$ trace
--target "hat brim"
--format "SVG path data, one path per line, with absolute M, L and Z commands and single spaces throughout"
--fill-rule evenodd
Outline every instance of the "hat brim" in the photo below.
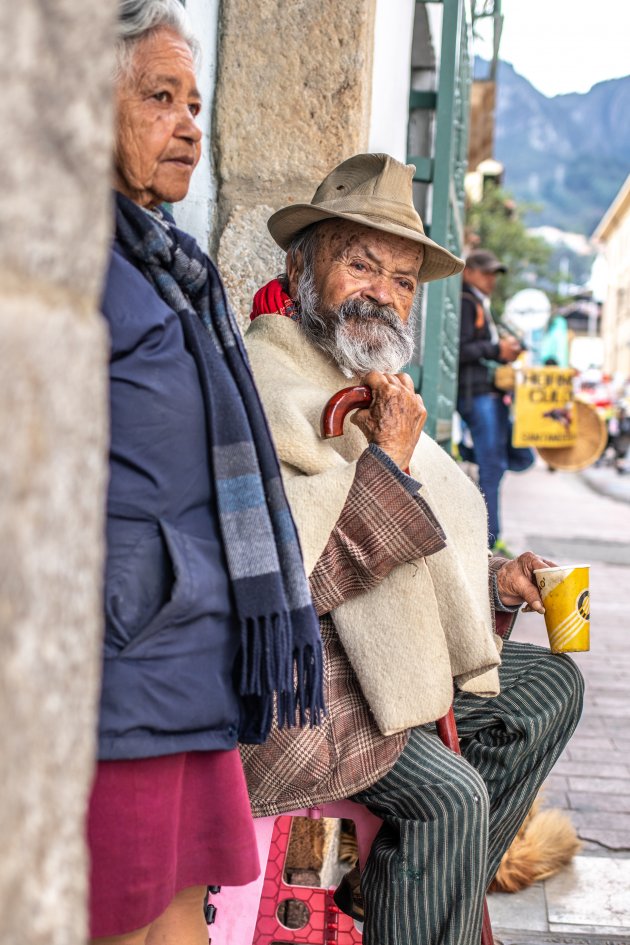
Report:
M 423 245 L 425 249 L 423 261 L 419 271 L 420 282 L 427 282 L 451 276 L 462 271 L 464 267 L 464 261 L 433 241 L 423 233 L 385 219 L 354 213 L 327 210 L 310 204 L 294 204 L 279 210 L 270 217 L 267 223 L 269 231 L 274 240 L 283 250 L 287 251 L 293 239 L 304 229 L 311 224 L 328 219 L 338 218 L 401 237 Z
M 544 461 L 556 469 L 576 472 L 586 468 L 594 463 L 601 455 L 606 447 L 607 437 L 606 425 L 602 417 L 592 405 L 575 400 L 577 436 L 575 443 L 571 446 L 554 448 L 550 447 L 538 447 L 537 451 Z

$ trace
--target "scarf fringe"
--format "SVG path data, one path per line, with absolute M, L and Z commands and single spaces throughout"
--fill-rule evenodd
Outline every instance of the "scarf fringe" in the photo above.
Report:
M 279 728 L 319 724 L 325 714 L 322 668 L 323 664 L 321 644 L 317 650 L 309 643 L 299 647 L 294 646 L 291 616 L 287 613 L 241 619 L 241 665 L 240 694 L 244 697 L 254 697 L 269 705 L 273 705 L 273 697 L 276 692 L 277 722 Z M 268 730 L 271 724 L 270 711 L 264 711 L 264 728 Z

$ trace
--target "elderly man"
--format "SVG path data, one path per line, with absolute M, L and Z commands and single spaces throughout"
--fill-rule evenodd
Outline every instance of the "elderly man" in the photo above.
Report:
M 266 745 L 242 749 L 253 811 L 260 816 L 351 796 L 384 820 L 361 879 L 367 945 L 478 945 L 485 889 L 542 783 L 576 725 L 581 710 L 582 678 L 571 660 L 532 646 L 504 643 L 493 634 L 495 610 L 516 610 L 523 601 L 542 611 L 532 572 L 546 563 L 530 552 L 513 561 L 488 559 L 484 499 L 453 462 L 422 430 L 427 413 L 408 376 L 400 372 L 413 350 L 415 309 L 420 283 L 460 272 L 462 262 L 427 238 L 412 202 L 412 170 L 384 154 L 353 157 L 329 173 L 310 203 L 285 207 L 268 221 L 272 237 L 287 251 L 286 278 L 276 304 L 272 285 L 259 293 L 245 342 L 282 464 L 288 498 L 297 523 L 325 647 L 328 718 L 319 729 L 273 731 Z M 360 380 L 373 388 L 371 407 L 357 411 L 342 437 L 323 442 L 318 429 L 322 409 L 333 392 Z M 440 743 L 432 722 L 447 713 L 456 682 L 454 705 L 464 757 L 457 756 Z

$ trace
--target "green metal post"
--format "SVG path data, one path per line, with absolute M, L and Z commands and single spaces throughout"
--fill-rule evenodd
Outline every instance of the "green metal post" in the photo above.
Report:
M 469 107 L 471 76 L 471 34 L 473 15 L 470 0 L 416 0 L 421 3 L 441 3 L 443 12 L 441 53 L 437 92 L 433 94 L 414 90 L 410 96 L 410 109 L 435 109 L 435 134 L 432 154 L 408 157 L 416 166 L 415 181 L 431 183 L 431 216 L 430 235 L 457 255 L 461 254 L 463 242 L 464 180 L 467 161 Z M 458 364 L 460 277 L 453 277 L 427 285 L 424 339 L 421 361 L 410 366 L 413 378 L 422 394 L 428 409 L 427 431 L 445 447 L 449 447 L 452 415 L 455 408 Z
M 431 237 L 457 255 L 461 254 L 463 239 L 463 199 L 468 137 L 469 92 L 471 79 L 469 22 L 464 0 L 443 0 L 443 20 L 437 104 L 431 224 Z M 456 399 L 459 347 L 459 310 L 460 276 L 427 284 L 426 323 L 422 367 L 421 392 L 428 412 L 427 431 L 446 447 L 450 444 L 452 418 Z

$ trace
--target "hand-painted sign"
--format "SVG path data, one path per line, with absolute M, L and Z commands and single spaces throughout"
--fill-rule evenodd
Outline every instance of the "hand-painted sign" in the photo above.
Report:
M 514 447 L 559 447 L 570 446 L 575 443 L 577 434 L 573 395 L 573 380 L 575 373 L 573 369 L 547 366 L 527 368 L 517 371 L 517 381 L 515 391 L 513 442 Z

